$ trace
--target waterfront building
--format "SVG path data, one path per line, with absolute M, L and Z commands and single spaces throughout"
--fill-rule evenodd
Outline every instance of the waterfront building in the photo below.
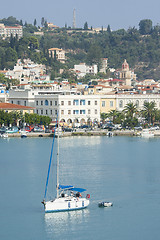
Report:
M 113 94 L 109 94 L 105 95 L 102 95 L 100 98 L 100 113 L 108 113 L 113 110 L 116 110 L 116 99 L 117 95 Z
M 7 103 L 0 103 L 0 110 L 2 110 L 9 113 L 10 112 L 14 111 L 15 112 L 21 112 L 22 114 L 29 113 L 29 114 L 34 112 L 34 108 L 32 107 L 24 106 L 15 104 Z
M 144 109 L 143 108 L 143 106 L 145 102 L 155 102 L 156 106 L 155 106 L 159 111 L 160 109 L 160 94 L 129 94 L 125 93 L 127 94 L 117 94 L 116 97 L 116 108 L 118 111 L 122 111 L 128 103 L 132 103 L 137 106 L 138 110 Z
M 80 124 L 85 123 L 90 120 L 92 122 L 100 122 L 100 97 L 97 95 L 86 95 L 76 94 L 75 90 L 66 91 L 62 90 L 55 91 L 47 89 L 36 89 L 30 88 L 26 89 L 25 85 L 18 89 L 14 89 L 10 90 L 9 97 L 9 102 L 13 104 L 17 104 L 27 106 L 36 107 L 34 112 L 40 115 L 50 116 L 52 120 L 56 120 L 58 108 L 59 110 L 59 114 L 60 120 L 69 124 L 75 122 Z
M 89 122 L 99 122 L 100 120 L 100 97 L 96 95 L 88 96 L 90 95 L 78 95 L 66 93 L 66 94 L 62 93 L 62 94 L 54 94 L 49 93 L 51 94 L 43 94 L 35 95 L 35 101 L 36 113 L 40 115 L 44 115 L 49 116 L 51 117 L 53 121 L 56 120 L 58 108 L 59 110 L 59 115 L 60 121 L 65 122 L 68 124 L 81 124 L 79 125 Z

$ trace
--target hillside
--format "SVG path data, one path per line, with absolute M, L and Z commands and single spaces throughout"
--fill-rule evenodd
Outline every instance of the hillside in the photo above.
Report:
M 60 68 L 64 68 L 66 73 L 68 68 L 73 68 L 74 64 L 77 64 L 81 62 L 85 62 L 89 64 L 95 63 L 100 65 L 100 58 L 108 58 L 108 65 L 112 68 L 120 68 L 124 59 L 126 59 L 129 64 L 135 71 L 139 80 L 146 78 L 152 78 L 156 80 L 160 79 L 160 26 L 152 26 L 152 20 L 145 19 L 147 20 L 141 20 L 139 24 L 139 29 L 134 28 L 130 28 L 127 30 L 122 29 L 115 31 L 111 31 L 109 25 L 106 32 L 102 30 L 98 33 L 94 33 L 89 29 L 84 30 L 62 28 L 56 29 L 52 31 L 45 26 L 42 29 L 44 36 L 35 36 L 33 31 L 38 31 L 37 27 L 30 24 L 24 24 L 24 36 L 20 40 L 11 38 L 7 40 L 0 40 L 0 68 L 12 68 L 14 65 L 18 58 L 24 58 L 28 57 L 37 62 L 42 63 L 47 65 L 54 75 L 56 75 Z M 53 59 L 49 58 L 48 53 L 48 48 L 57 47 L 66 50 L 67 54 L 67 60 L 65 65 L 60 63 Z

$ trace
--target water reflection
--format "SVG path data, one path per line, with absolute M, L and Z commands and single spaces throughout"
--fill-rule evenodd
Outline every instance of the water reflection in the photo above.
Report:
M 45 227 L 47 234 L 52 234 L 50 235 L 57 233 L 55 234 L 61 233 L 62 236 L 64 232 L 65 232 L 70 228 L 73 232 L 77 225 L 77 224 L 81 224 L 82 222 L 84 223 L 88 221 L 89 214 L 89 210 L 87 209 L 82 209 L 84 210 L 74 211 L 64 212 L 50 213 L 46 213 L 44 217 L 45 225 Z
M 76 146 L 76 147 L 84 145 L 82 146 L 90 146 L 99 145 L 101 142 L 101 137 L 99 136 L 95 136 L 91 137 L 93 136 L 86 137 L 88 136 L 83 137 L 81 136 L 78 136 L 74 137 L 68 137 L 61 139 L 62 146 L 65 148 Z

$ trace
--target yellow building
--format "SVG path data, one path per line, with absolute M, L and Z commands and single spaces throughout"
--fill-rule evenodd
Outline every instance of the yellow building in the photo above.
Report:
M 106 94 L 108 95 L 102 95 L 100 98 L 100 113 L 108 113 L 112 110 L 116 110 L 116 95 L 110 94 Z
M 35 108 L 34 107 L 24 106 L 16 104 L 6 103 L 0 103 L 0 110 L 2 110 L 6 112 L 13 112 L 11 111 L 21 112 L 22 114 L 29 113 L 33 113 Z

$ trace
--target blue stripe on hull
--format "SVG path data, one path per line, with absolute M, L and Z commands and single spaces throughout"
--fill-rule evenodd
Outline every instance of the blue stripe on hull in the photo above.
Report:
M 50 210 L 46 211 L 45 209 L 45 213 L 59 212 L 69 211 L 80 210 L 84 209 L 88 206 L 84 207 L 76 208 L 69 209 L 59 210 Z

